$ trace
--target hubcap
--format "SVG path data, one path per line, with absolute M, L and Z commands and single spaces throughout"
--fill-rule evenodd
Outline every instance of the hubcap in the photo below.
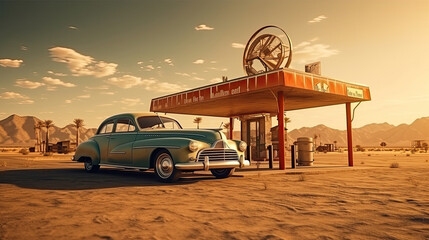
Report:
M 156 165 L 156 170 L 159 176 L 164 179 L 170 177 L 172 173 L 174 168 L 172 159 L 171 158 L 168 154 L 164 153 L 157 158 Z
M 86 161 L 85 164 L 85 166 L 87 170 L 91 170 L 92 166 L 92 161 Z

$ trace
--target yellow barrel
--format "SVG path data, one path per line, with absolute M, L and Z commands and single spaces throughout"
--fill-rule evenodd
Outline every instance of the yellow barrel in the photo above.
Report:
M 313 155 L 314 151 L 313 144 L 313 139 L 309 137 L 301 137 L 297 139 L 298 155 L 297 162 L 299 167 L 300 166 L 312 166 L 314 161 Z

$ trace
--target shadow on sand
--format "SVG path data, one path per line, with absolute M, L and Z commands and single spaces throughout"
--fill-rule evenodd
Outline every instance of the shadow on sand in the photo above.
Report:
M 12 184 L 18 187 L 43 190 L 80 190 L 97 189 L 136 186 L 142 187 L 147 186 L 179 185 L 195 183 L 201 180 L 207 180 L 214 177 L 206 175 L 185 175 L 176 182 L 172 183 L 162 183 L 157 180 L 155 174 L 151 171 L 144 172 L 113 169 L 101 169 L 96 173 L 86 173 L 83 169 L 63 168 L 56 169 L 23 169 L 0 171 L 0 184 Z

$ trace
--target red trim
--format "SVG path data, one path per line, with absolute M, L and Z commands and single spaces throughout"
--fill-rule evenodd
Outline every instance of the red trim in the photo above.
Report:
M 352 135 L 352 131 L 351 112 L 351 103 L 346 103 L 346 112 L 347 130 L 347 140 L 348 146 L 348 162 L 349 166 L 353 166 L 353 152 Z
M 233 137 L 234 122 L 234 118 L 230 118 L 230 126 L 229 135 L 229 139 L 231 139 L 232 141 Z
M 281 90 L 278 93 L 278 110 L 279 108 L 278 115 L 278 124 L 279 128 L 278 129 L 279 149 L 279 169 L 284 171 L 285 167 L 285 141 L 284 136 L 285 138 L 284 121 L 284 94 Z

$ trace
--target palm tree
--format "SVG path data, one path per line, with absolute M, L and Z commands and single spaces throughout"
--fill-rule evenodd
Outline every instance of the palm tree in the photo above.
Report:
M 199 125 L 202 121 L 202 117 L 197 117 L 193 120 L 194 121 L 192 122 L 197 124 L 197 129 L 199 129 Z
M 79 144 L 79 128 L 83 127 L 84 125 L 83 121 L 85 120 L 81 119 L 74 119 L 73 124 L 75 128 L 76 126 L 76 148 Z
M 53 121 L 51 120 L 45 120 L 43 123 L 43 127 L 47 128 L 46 129 L 46 139 L 45 152 L 48 152 L 49 140 L 49 129 L 54 126 Z
M 383 149 L 388 145 L 384 142 L 381 142 L 380 145 L 381 147 L 382 145 Z
M 36 140 L 35 151 L 39 151 L 40 153 L 41 149 L 41 145 L 40 141 L 41 137 L 40 136 L 40 132 L 42 127 L 42 123 L 40 121 L 36 121 L 34 125 L 35 135 Z M 37 149 L 38 148 L 40 149 Z

